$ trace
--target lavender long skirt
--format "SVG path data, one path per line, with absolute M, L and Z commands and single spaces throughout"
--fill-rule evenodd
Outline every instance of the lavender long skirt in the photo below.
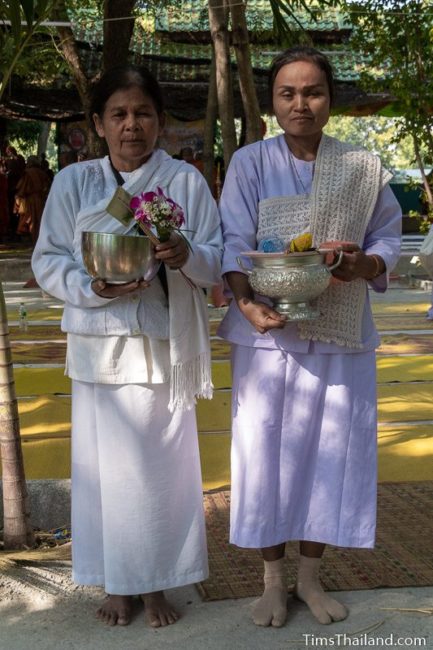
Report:
M 377 422 L 375 352 L 335 354 L 302 354 L 232 345 L 233 383 L 232 498 L 230 541 L 240 547 L 263 548 L 291 540 L 307 540 L 348 547 L 373 547 L 375 535 L 377 480 Z

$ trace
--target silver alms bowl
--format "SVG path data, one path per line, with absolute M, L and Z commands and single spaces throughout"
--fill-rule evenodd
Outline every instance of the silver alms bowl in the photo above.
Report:
M 343 255 L 341 251 L 337 262 L 331 266 L 326 266 L 326 254 L 330 252 L 314 250 L 300 253 L 265 253 L 254 251 L 245 252 L 240 255 L 250 258 L 253 266 L 251 271 L 243 265 L 241 257 L 237 258 L 238 264 L 248 274 L 251 287 L 258 294 L 271 298 L 275 308 L 278 312 L 287 316 L 288 320 L 310 320 L 318 318 L 320 314 L 311 302 L 321 294 L 329 285 L 331 278 L 331 271 L 340 264 Z
M 161 263 L 155 258 L 153 245 L 146 236 L 137 236 L 86 231 L 82 232 L 82 256 L 84 265 L 89 275 L 93 278 L 100 278 L 110 283 L 126 283 L 141 278 L 149 282 L 156 274 Z

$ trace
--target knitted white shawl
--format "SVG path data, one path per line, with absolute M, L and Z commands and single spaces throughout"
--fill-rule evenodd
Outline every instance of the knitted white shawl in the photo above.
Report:
M 391 174 L 383 169 L 379 158 L 364 150 L 323 135 L 320 144 L 316 161 L 311 196 L 289 196 L 266 199 L 259 203 L 259 217 L 258 240 L 273 233 L 288 239 L 307 228 L 313 233 L 313 245 L 317 246 L 325 241 L 338 240 L 355 242 L 361 247 L 381 188 L 390 180 Z M 316 320 L 299 322 L 297 326 L 301 338 L 329 342 L 353 348 L 362 348 L 361 326 L 367 287 L 365 280 L 359 279 L 349 283 L 334 283 L 318 298 L 318 306 L 321 316 Z

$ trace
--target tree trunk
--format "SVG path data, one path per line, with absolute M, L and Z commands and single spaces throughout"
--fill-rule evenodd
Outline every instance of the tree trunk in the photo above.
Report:
M 433 125 L 432 120 L 430 116 L 427 119 L 425 127 L 425 134 L 427 142 L 428 152 L 428 158 L 433 161 L 433 133 L 432 135 Z
M 83 108 L 88 117 L 90 103 L 90 85 L 91 81 L 87 76 L 82 62 L 79 53 L 71 27 L 56 27 L 60 38 L 60 48 L 70 70 L 81 100 Z
M 0 281 L 0 454 L 2 466 L 3 500 L 4 519 L 3 532 L 4 549 L 12 549 L 33 546 L 34 542 L 34 537 L 30 522 L 30 514 L 25 479 L 19 426 L 18 411 L 14 385 L 12 357 L 11 352 L 6 308 L 2 286 Z M 18 26 L 17 31 L 12 25 L 12 33 L 16 33 L 14 50 L 2 77 L 0 84 L 0 99 L 16 66 L 20 55 L 29 42 L 39 23 L 34 23 L 31 29 L 27 29 L 27 35 L 23 36 L 21 26 L 21 13 L 18 3 L 9 3 L 11 22 Z M 4 144 L 5 130 L 5 124 L 2 120 L 2 144 Z M 33 2 L 26 2 L 27 10 L 34 10 Z M 40 12 L 39 21 L 43 20 L 44 14 Z
M 90 115 L 91 95 L 91 86 L 92 80 L 87 77 L 76 43 L 72 30 L 68 27 L 58 27 L 57 29 L 60 39 L 60 48 L 67 63 L 76 86 L 87 121 L 87 139 L 86 137 L 89 158 L 99 157 L 101 150 L 101 144 L 98 137 L 94 131 L 92 125 L 92 116 Z M 61 14 L 57 18 L 65 18 Z
M 13 374 L 13 368 L 6 309 L 3 291 L 0 284 L 0 446 L 2 466 L 4 525 L 4 549 L 13 549 L 34 546 L 34 537 L 30 522 L 30 512 L 27 493 L 21 444 L 18 411 Z
M 204 146 L 203 154 L 204 168 L 203 173 L 206 180 L 212 193 L 214 192 L 214 145 L 216 121 L 218 114 L 216 83 L 216 78 L 215 55 L 213 47 L 212 49 L 212 59 L 210 71 L 208 91 L 206 114 L 204 133 Z
M 87 121 L 87 144 L 90 158 L 101 157 L 105 152 L 104 144 L 97 135 L 93 128 L 93 120 L 90 114 L 91 96 L 92 85 L 100 75 L 102 71 L 93 78 L 88 78 L 76 45 L 72 30 L 68 27 L 58 27 L 57 30 L 60 37 L 60 47 L 63 55 L 69 67 L 80 97 Z M 105 69 L 119 63 L 125 63 L 128 57 L 130 40 L 134 25 L 135 17 L 130 20 L 110 21 L 104 23 L 103 65 Z M 136 0 L 104 0 L 104 18 L 112 18 L 130 16 Z M 56 17 L 64 20 L 66 13 L 64 1 L 59 5 Z
M 4 152 L 5 145 L 7 140 L 7 120 L 4 118 L 0 117 L 0 157 L 3 156 Z
M 429 207 L 429 211 L 433 211 L 433 193 L 426 175 L 425 173 L 425 169 L 421 154 L 420 149 L 418 138 L 416 134 L 412 132 L 412 139 L 413 139 L 415 155 L 422 179 L 426 198 L 427 203 Z
M 48 140 L 50 132 L 51 126 L 51 122 L 41 122 L 41 129 L 38 137 L 37 152 L 38 157 L 42 153 L 46 153 Z
M 261 115 L 255 85 L 253 71 L 251 63 L 251 58 L 248 32 L 245 13 L 245 5 L 237 0 L 228 0 L 232 19 L 232 35 L 238 68 L 239 82 L 246 123 L 245 145 L 262 139 L 262 132 Z
M 225 168 L 227 169 L 232 155 L 237 147 L 234 114 L 233 89 L 230 56 L 229 35 L 227 26 L 228 18 L 227 6 L 223 6 L 227 0 L 209 0 L 208 10 L 211 35 L 215 51 L 216 81 L 218 104 L 218 109 L 220 118 L 223 143 L 223 147 Z
M 104 70 L 119 64 L 124 64 L 128 62 L 129 47 L 134 27 L 135 18 L 132 13 L 135 4 L 135 0 L 106 0 L 104 4 L 104 40 L 103 63 Z M 132 19 L 112 20 L 116 18 L 123 18 L 130 16 Z
M 119 64 L 126 63 L 128 59 L 129 45 L 134 27 L 135 18 L 131 15 L 136 0 L 104 0 L 104 31 L 103 64 L 104 70 Z M 67 27 L 57 27 L 60 38 L 60 46 L 64 57 L 70 69 L 78 91 L 87 120 L 87 144 L 89 152 L 89 158 L 101 157 L 105 152 L 104 144 L 97 135 L 93 128 L 93 122 L 90 114 L 91 92 L 91 86 L 97 79 L 100 73 L 90 80 L 87 76 L 84 67 L 80 58 L 78 49 L 71 29 Z M 66 12 L 64 0 L 61 0 L 57 13 L 57 18 L 64 19 Z M 115 18 L 121 18 L 131 16 L 131 19 L 123 20 L 108 20 Z

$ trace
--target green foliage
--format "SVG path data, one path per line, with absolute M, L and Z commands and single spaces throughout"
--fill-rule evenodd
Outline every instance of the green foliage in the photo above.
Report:
M 85 0 L 85 3 L 81 0 L 65 0 L 65 5 L 69 19 L 74 23 L 91 27 L 98 26 L 102 30 L 103 26 L 102 22 L 104 14 L 104 5 L 107 0 Z M 151 16 L 154 18 L 158 16 L 163 9 L 170 9 L 179 11 L 179 0 L 136 0 L 134 12 L 137 16 Z M 203 5 L 203 12 L 207 17 L 207 4 Z M 114 2 L 117 0 L 110 0 Z
M 357 117 L 337 115 L 339 116 L 331 116 L 329 121 L 325 128 L 325 132 L 329 135 L 350 143 L 361 146 L 380 156 L 385 167 L 392 171 L 400 169 L 407 169 L 415 167 L 413 144 L 411 137 L 407 137 L 398 143 L 393 141 L 393 135 L 398 125 L 398 118 L 387 118 L 380 116 Z M 266 137 L 271 137 L 278 134 L 281 130 L 274 117 L 264 117 L 267 127 Z
M 423 215 L 414 210 L 409 212 L 409 216 L 412 217 L 418 218 L 422 217 L 419 228 L 420 232 L 424 234 L 428 232 L 433 221 L 433 207 L 429 204 L 428 197 L 425 190 L 421 192 L 421 201 L 423 208 Z M 408 179 L 407 186 L 408 190 L 420 187 L 419 180 L 412 179 Z M 433 170 L 426 176 L 431 188 L 433 185 Z
M 299 3 L 305 7 L 305 2 L 298 3 L 300 2 L 289 3 L 282 0 L 269 0 L 273 14 L 274 22 L 274 32 L 277 39 L 282 45 L 287 46 L 291 45 L 298 35 L 302 30 L 302 25 L 296 17 L 294 11 L 299 8 Z M 297 29 L 292 26 L 294 21 Z
M 274 21 L 274 37 L 276 42 L 283 47 L 288 47 L 299 43 L 312 44 L 311 38 L 305 30 L 300 16 L 303 14 L 313 23 L 322 17 L 322 10 L 338 6 L 341 4 L 341 0 L 269 0 L 273 15 Z
M 41 27 L 41 23 L 47 19 L 57 4 L 58 0 L 12 0 L 0 0 L 0 19 L 10 21 L 10 29 L 0 29 L 0 46 L 2 53 L 0 61 L 0 100 L 6 90 L 13 72 L 18 71 L 22 74 L 29 69 L 29 59 L 26 58 L 33 43 L 34 36 L 39 33 L 50 33 L 46 28 Z M 39 59 L 40 51 L 32 47 L 31 54 L 34 68 L 35 55 Z
M 389 118 L 378 116 L 370 116 L 356 117 L 339 115 L 331 117 L 325 129 L 327 134 L 352 144 L 359 145 L 380 156 L 384 166 L 391 170 L 412 168 L 416 166 L 412 139 L 408 135 L 398 141 L 394 138 L 401 122 L 401 118 Z
M 362 73 L 361 83 L 370 90 L 380 92 L 387 91 L 396 99 L 402 118 L 398 125 L 394 137 L 394 142 L 402 142 L 408 135 L 413 139 L 419 167 L 433 164 L 433 0 L 389 0 L 385 3 L 381 0 L 366 0 L 358 3 L 347 2 L 346 7 L 356 28 L 351 43 L 356 50 L 370 53 L 370 68 Z
M 97 21 L 101 21 L 101 30 L 102 28 L 103 10 L 104 0 L 87 0 L 84 3 L 79 0 L 66 0 L 65 4 L 68 16 L 72 22 L 83 23 L 93 23 Z
M 58 149 L 56 143 L 56 132 L 57 128 L 56 124 L 52 123 L 49 136 L 47 143 L 46 154 L 49 166 L 54 172 L 58 172 Z
M 37 148 L 38 138 L 40 131 L 40 123 L 35 121 L 26 121 L 10 120 L 7 124 L 7 140 L 25 157 L 37 153 Z

